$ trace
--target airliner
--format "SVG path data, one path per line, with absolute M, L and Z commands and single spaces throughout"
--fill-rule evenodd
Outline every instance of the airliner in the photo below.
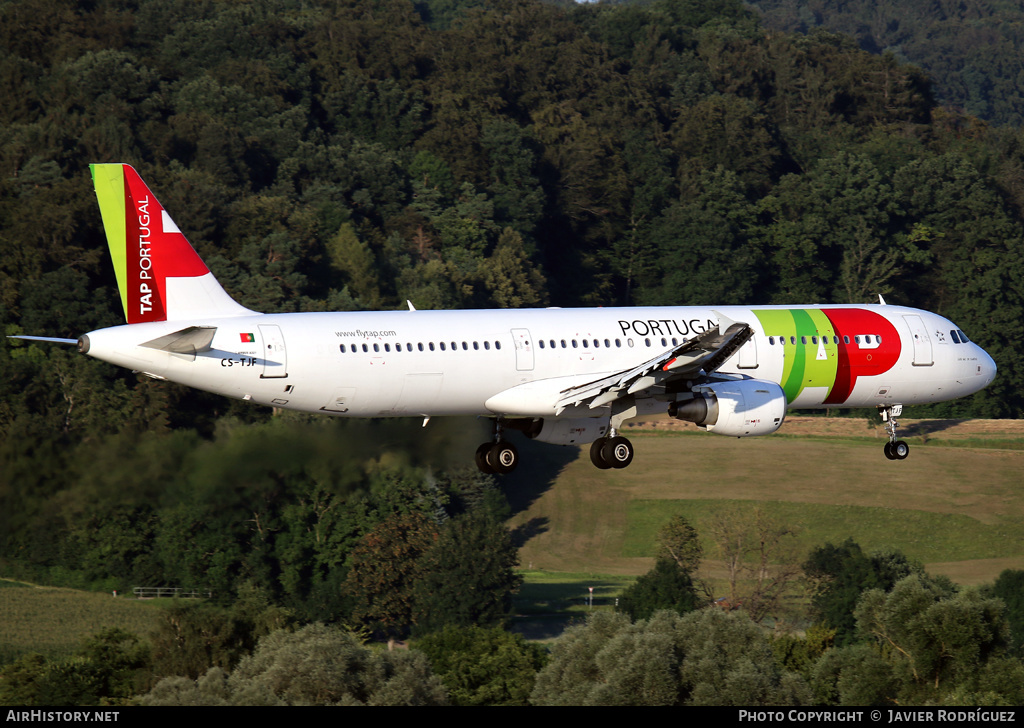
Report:
M 244 308 L 227 294 L 135 170 L 126 164 L 94 164 L 91 170 L 127 323 L 69 339 L 29 336 L 16 338 L 76 344 L 80 353 L 157 378 L 263 405 L 343 417 L 419 417 L 474 415 L 491 420 L 493 436 L 477 448 L 476 465 L 486 473 L 509 473 L 519 464 L 518 450 L 505 436 L 512 429 L 544 443 L 590 446 L 591 461 L 600 469 L 627 467 L 635 448 L 620 432 L 628 419 L 660 414 L 691 422 L 713 434 L 735 437 L 766 435 L 780 429 L 789 408 L 876 407 L 889 433 L 883 452 L 890 461 L 906 459 L 910 447 L 895 434 L 903 406 L 956 399 L 979 391 L 992 382 L 997 369 L 991 357 L 952 322 L 931 312 L 881 303 L 873 305 L 640 307 L 580 309 L 416 310 L 412 303 L 402 311 L 265 314 Z

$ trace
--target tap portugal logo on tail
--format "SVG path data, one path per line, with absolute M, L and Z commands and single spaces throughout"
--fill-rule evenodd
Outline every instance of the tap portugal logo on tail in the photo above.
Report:
M 117 278 L 127 322 L 136 323 L 167 320 L 167 278 L 172 277 L 196 277 L 208 274 L 209 270 L 139 176 L 130 166 L 119 164 L 92 165 L 93 178 Z

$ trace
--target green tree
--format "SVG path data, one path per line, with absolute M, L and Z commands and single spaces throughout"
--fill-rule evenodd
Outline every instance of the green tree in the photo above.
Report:
M 1002 599 L 1006 607 L 1006 615 L 1010 632 L 1010 636 L 1012 651 L 1019 657 L 1024 651 L 1024 571 L 1007 569 L 1000 573 L 994 584 L 983 592 L 988 596 Z
M 673 560 L 659 557 L 653 569 L 641 576 L 619 596 L 617 610 L 626 614 L 633 620 L 649 619 L 656 611 L 669 610 L 682 614 L 693 611 L 701 605 L 693 584 L 690 574 Z
M 882 650 L 899 685 L 899 700 L 906 701 L 942 700 L 956 688 L 976 689 L 985 666 L 992 660 L 1000 658 L 1006 653 L 1009 633 L 1004 614 L 1004 605 L 999 599 L 985 598 L 973 589 L 957 593 L 948 586 L 912 574 L 898 582 L 888 594 L 876 588 L 865 593 L 858 604 L 855 614 L 859 631 Z
M 680 616 L 671 612 L 658 612 L 649 620 L 631 623 L 625 615 L 605 612 L 595 613 L 585 624 L 568 629 L 554 646 L 550 663 L 539 673 L 531 702 L 541 705 L 794 705 L 810 703 L 810 692 L 801 677 L 779 671 L 763 631 L 746 616 L 708 609 Z
M 860 546 L 848 538 L 844 543 L 837 546 L 829 543 L 813 550 L 801 568 L 811 584 L 811 604 L 817 619 L 826 627 L 836 630 L 836 645 L 849 645 L 857 639 L 854 610 L 863 593 L 870 589 L 890 590 L 901 579 L 915 573 L 923 573 L 923 567 L 909 560 L 899 552 L 864 554 Z
M 144 705 L 178 705 L 217 704 L 246 705 L 438 705 L 447 703 L 445 690 L 439 679 L 432 674 L 425 656 L 411 651 L 377 651 L 364 646 L 354 635 L 339 628 L 312 623 L 296 631 L 278 630 L 261 639 L 253 653 L 243 659 L 228 676 L 221 668 L 213 668 L 197 681 L 176 677 L 162 680 L 140 702 Z
M 412 618 L 419 632 L 435 631 L 449 625 L 462 627 L 479 626 L 483 627 L 502 626 L 512 610 L 512 594 L 519 589 L 522 579 L 515 571 L 518 561 L 518 552 L 507 527 L 485 511 L 475 510 L 448 521 L 442 528 L 436 541 L 423 552 L 417 564 L 418 577 L 412 588 Z
M 672 559 L 681 570 L 689 574 L 695 573 L 700 566 L 703 555 L 703 548 L 696 530 L 683 516 L 676 515 L 670 518 L 668 522 L 659 530 L 656 540 L 658 544 L 657 559 Z
M 422 558 L 438 541 L 438 529 L 435 523 L 421 513 L 391 515 L 363 537 L 351 553 L 348 573 L 344 588 L 353 601 L 353 618 L 383 631 L 392 637 L 406 633 L 415 621 L 415 602 L 414 591 L 426 572 L 426 564 Z
M 412 647 L 428 656 L 433 671 L 445 685 L 453 705 L 485 705 L 498 706 L 527 705 L 537 673 L 545 663 L 546 653 L 542 647 L 526 641 L 522 636 L 509 633 L 499 627 L 459 626 L 450 625 L 416 640 Z

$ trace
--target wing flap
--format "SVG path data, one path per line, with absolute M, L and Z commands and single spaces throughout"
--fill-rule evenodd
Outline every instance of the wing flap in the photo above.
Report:
M 560 413 L 568 407 L 586 403 L 591 409 L 608 404 L 622 397 L 663 385 L 673 380 L 692 379 L 714 372 L 731 357 L 751 338 L 753 332 L 748 324 L 734 321 L 716 312 L 719 319 L 719 326 L 667 350 L 634 368 L 562 390 L 556 405 L 556 413 Z

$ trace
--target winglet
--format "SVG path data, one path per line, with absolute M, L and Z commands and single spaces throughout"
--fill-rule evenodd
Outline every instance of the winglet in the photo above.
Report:
M 214 317 L 248 315 L 253 313 L 230 298 L 159 202 L 133 168 L 125 164 L 95 164 L 90 167 L 127 322 L 134 323 Z

